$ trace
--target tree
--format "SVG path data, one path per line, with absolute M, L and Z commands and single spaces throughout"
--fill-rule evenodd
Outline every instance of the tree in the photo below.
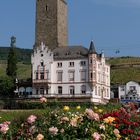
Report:
M 17 59 L 15 47 L 17 46 L 15 46 L 16 40 L 16 39 L 13 35 L 11 38 L 11 46 L 9 52 L 8 58 L 7 62 L 8 60 L 7 65 L 7 75 L 11 77 L 12 77 L 13 80 L 16 79 L 16 75 L 17 65 Z
M 14 82 L 12 78 L 13 77 L 10 77 L 6 75 L 7 76 L 1 76 L 0 79 L 0 94 L 3 96 L 12 96 L 13 94 L 14 89 L 15 87 Z

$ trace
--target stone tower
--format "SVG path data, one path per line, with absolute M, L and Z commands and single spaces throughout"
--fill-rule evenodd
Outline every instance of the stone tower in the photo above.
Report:
M 42 41 L 49 49 L 53 50 L 57 47 L 66 47 L 67 45 L 67 4 L 65 0 L 36 0 L 36 21 L 35 38 L 35 47 L 39 47 Z

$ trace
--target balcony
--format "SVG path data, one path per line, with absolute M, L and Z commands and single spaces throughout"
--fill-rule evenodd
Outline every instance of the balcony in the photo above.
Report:
M 35 84 L 42 83 L 47 83 L 51 81 L 48 79 L 33 79 L 33 83 L 37 83 Z

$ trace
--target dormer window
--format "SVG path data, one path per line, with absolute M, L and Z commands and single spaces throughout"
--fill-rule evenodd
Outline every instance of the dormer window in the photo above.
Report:
M 82 53 L 80 51 L 76 53 L 79 55 Z
M 81 61 L 80 64 L 82 66 L 86 66 L 86 61 Z
M 58 55 L 57 51 L 55 54 L 54 52 L 54 56 L 58 56 Z
M 70 55 L 70 52 L 66 52 L 66 55 Z

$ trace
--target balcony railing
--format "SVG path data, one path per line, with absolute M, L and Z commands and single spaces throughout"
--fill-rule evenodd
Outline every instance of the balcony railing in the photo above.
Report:
M 93 96 L 90 94 L 73 94 L 75 95 L 67 94 L 47 94 L 43 95 L 39 94 L 34 94 L 32 95 L 28 95 L 29 98 L 39 98 L 43 96 L 43 97 L 50 98 L 86 98 L 84 97 L 89 98 Z
M 49 79 L 33 79 L 33 83 L 46 83 L 50 81 Z

